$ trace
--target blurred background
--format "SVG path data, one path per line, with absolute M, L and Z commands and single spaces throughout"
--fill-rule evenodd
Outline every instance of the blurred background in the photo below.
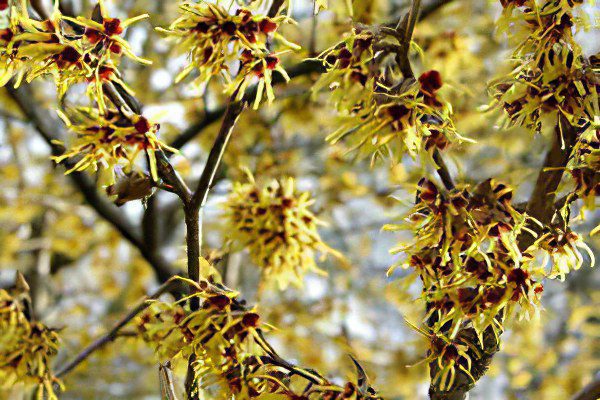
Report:
M 328 145 L 324 138 L 336 128 L 335 112 L 327 103 L 327 94 L 311 94 L 315 74 L 299 73 L 286 85 L 277 85 L 274 105 L 245 113 L 236 128 L 204 217 L 204 254 L 222 259 L 218 264 L 227 285 L 240 291 L 250 304 L 259 301 L 262 318 L 278 328 L 269 334 L 273 345 L 288 359 L 319 370 L 335 380 L 355 374 L 348 353 L 361 360 L 375 386 L 386 399 L 425 399 L 429 380 L 426 364 L 415 365 L 425 356 L 425 341 L 404 322 L 422 319 L 423 304 L 416 301 L 421 286 L 403 279 L 410 271 L 397 270 L 387 278 L 387 269 L 399 259 L 388 252 L 400 242 L 410 242 L 410 233 L 382 232 L 382 225 L 399 221 L 412 204 L 416 182 L 427 173 L 410 157 L 392 169 L 346 155 L 343 145 Z M 32 286 L 36 311 L 49 326 L 63 327 L 61 352 L 55 361 L 59 366 L 103 332 L 146 293 L 157 287 L 156 272 L 124 236 L 89 204 L 96 189 L 80 184 L 49 160 L 50 149 L 40 134 L 40 119 L 57 137 L 68 138 L 68 133 L 57 117 L 53 84 L 38 81 L 24 89 L 35 106 L 35 118 L 23 111 L 5 88 L 0 90 L 0 284 L 10 286 L 17 270 L 24 272 Z M 478 142 L 451 148 L 447 163 L 458 182 L 475 183 L 493 176 L 516 187 L 516 202 L 526 201 L 548 145 L 547 132 L 535 136 L 523 129 L 499 129 L 500 111 L 480 111 L 490 100 L 486 86 L 491 79 L 510 70 L 508 40 L 495 32 L 494 23 L 500 12 L 499 2 L 478 0 L 424 1 L 424 15 L 415 32 L 415 41 L 424 51 L 413 59 L 416 73 L 437 68 L 444 78 L 443 96 L 453 104 L 458 132 Z M 600 368 L 599 273 L 586 259 L 582 268 L 568 275 L 566 282 L 545 282 L 544 309 L 539 321 L 509 321 L 501 352 L 494 358 L 490 371 L 472 393 L 471 399 L 566 399 L 594 378 Z M 241 167 L 247 167 L 259 178 L 295 177 L 301 190 L 310 191 L 316 200 L 314 210 L 327 224 L 320 232 L 325 242 L 346 255 L 350 265 L 342 265 L 331 257 L 318 262 L 329 276 L 307 275 L 303 289 L 259 288 L 260 272 L 245 253 L 223 254 L 222 204 L 234 181 L 245 178 Z M 150 67 L 126 61 L 120 66 L 124 77 L 144 105 L 144 115 L 161 124 L 161 139 L 181 146 L 182 153 L 172 160 L 185 179 L 197 180 L 219 125 L 217 116 L 226 99 L 218 80 L 206 87 L 196 87 L 185 81 L 175 85 L 174 78 L 186 63 L 186 57 L 173 51 L 173 45 L 153 29 L 166 26 L 177 17 L 177 1 L 117 0 L 105 1 L 112 15 L 122 19 L 148 12 L 151 18 L 125 31 L 135 53 L 153 61 Z M 97 353 L 65 379 L 64 399 L 159 399 L 157 365 L 151 351 L 127 329 L 124 335 Z M 99 190 L 101 200 L 158 253 L 183 272 L 185 257 L 183 215 L 176 196 L 162 192 L 152 197 L 146 206 L 134 201 L 116 210 Z M 313 18 L 312 1 L 295 0 L 293 16 L 299 24 L 283 28 L 285 37 L 303 46 L 303 51 L 287 54 L 282 61 L 288 70 L 336 43 L 351 26 L 345 0 L 329 0 L 330 9 Z M 354 21 L 365 24 L 396 23 L 409 2 L 392 0 L 354 0 Z M 600 223 L 600 211 L 574 212 L 573 229 L 582 234 L 600 260 L 600 240 L 589 237 L 589 231 Z M 600 51 L 600 35 L 597 28 L 576 33 L 588 56 Z M 62 0 L 63 6 L 78 15 L 89 15 L 95 3 L 85 0 Z M 598 22 L 598 10 L 588 1 L 582 12 L 593 24 Z M 74 103 L 83 96 L 84 88 L 71 87 L 68 99 Z M 0 398 L 14 398 L 1 392 Z

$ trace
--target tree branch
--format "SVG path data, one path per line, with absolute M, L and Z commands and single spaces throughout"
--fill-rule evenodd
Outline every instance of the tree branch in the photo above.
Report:
M 150 300 L 154 300 L 158 298 L 163 294 L 170 292 L 177 286 L 178 282 L 176 277 L 172 277 L 164 283 L 152 294 L 147 296 L 133 309 L 121 318 L 107 333 L 95 340 L 78 354 L 73 360 L 57 370 L 56 375 L 58 377 L 62 377 L 71 371 L 81 363 L 87 359 L 92 353 L 101 348 L 108 343 L 116 339 L 120 330 L 139 314 L 151 305 Z
M 279 13 L 280 9 L 284 3 L 285 0 L 273 0 L 273 1 L 267 14 L 267 16 L 271 18 L 275 17 Z
M 245 101 L 238 102 L 234 100 L 237 93 L 233 93 L 223 119 L 222 125 L 209 154 L 205 167 L 199 180 L 197 188 L 188 201 L 184 203 L 184 209 L 186 229 L 186 236 L 188 267 L 188 277 L 195 282 L 199 282 L 200 276 L 199 269 L 200 265 L 199 261 L 201 245 L 201 211 L 205 203 L 215 176 L 236 123 L 241 113 L 245 107 Z M 192 308 L 197 307 L 197 304 L 192 304 Z
M 405 80 L 410 79 L 416 79 L 409 59 L 410 42 L 411 43 L 417 21 L 419 22 L 421 13 L 420 8 L 421 4 L 421 0 L 413 0 L 408 14 L 401 18 L 397 25 L 396 29 L 403 39 L 401 45 L 401 51 L 397 55 L 396 60 Z M 451 190 L 456 187 L 441 153 L 438 148 L 434 150 L 433 157 L 436 164 L 436 170 L 442 182 L 447 190 Z M 402 87 L 401 83 L 398 87 Z M 430 9 L 429 13 L 433 12 Z
M 232 94 L 225 112 L 220 130 L 210 151 L 196 190 L 188 201 L 184 201 L 184 209 L 186 234 L 188 277 L 195 282 L 200 282 L 200 266 L 201 236 L 201 213 L 214 179 L 223 157 L 225 150 L 230 139 L 235 125 L 246 104 L 245 100 L 235 101 L 237 91 Z M 198 398 L 193 377 L 196 357 L 193 353 L 188 360 L 188 368 L 185 383 L 186 392 L 188 400 L 194 400 Z M 192 310 L 199 309 L 199 298 L 193 297 L 190 306 Z M 190 284 L 190 291 L 195 290 Z
M 227 107 L 220 130 L 211 150 L 202 174 L 198 183 L 197 188 L 192 197 L 192 204 L 197 210 L 204 206 L 209 191 L 218 168 L 220 164 L 226 147 L 228 143 L 235 125 L 241 113 L 245 107 L 246 103 L 245 101 L 238 102 L 234 101 L 235 93 L 231 98 Z
M 560 117 L 555 130 L 552 144 L 550 149 L 546 155 L 544 163 L 539 172 L 534 189 L 528 202 L 526 209 L 527 214 L 544 224 L 549 224 L 556 210 L 555 205 L 556 194 L 566 166 L 572 153 L 573 147 L 577 141 L 578 133 L 576 127 L 570 125 L 566 118 Z M 535 240 L 534 236 L 527 232 L 519 238 L 519 249 L 524 250 L 530 246 Z M 532 223 L 530 227 L 535 231 L 539 231 L 539 226 Z
M 419 20 L 423 20 L 427 18 L 439 10 L 444 6 L 452 2 L 454 0 L 435 0 L 421 8 L 421 12 L 419 18 Z
M 447 166 L 439 149 L 435 149 L 433 154 L 433 158 L 436 164 L 436 170 L 442 182 L 447 190 L 453 190 L 455 187 L 455 185 L 447 167 Z
M 421 7 L 421 12 L 419 13 L 418 22 L 422 21 L 426 19 L 439 10 L 444 6 L 454 1 L 455 0 L 435 0 Z M 400 17 L 396 16 L 389 22 L 384 24 L 384 26 L 392 28 L 396 27 L 400 18 Z

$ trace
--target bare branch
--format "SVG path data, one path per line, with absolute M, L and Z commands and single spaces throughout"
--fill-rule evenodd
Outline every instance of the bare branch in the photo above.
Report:
M 427 18 L 439 10 L 444 6 L 454 1 L 452 0 L 435 0 L 424 6 L 421 9 L 421 14 L 420 12 L 419 20 L 423 20 Z
M 428 18 L 436 12 L 438 11 L 446 5 L 453 2 L 455 0 L 435 0 L 421 7 L 421 12 L 419 13 L 418 20 L 419 22 L 424 20 Z M 383 25 L 387 27 L 392 27 L 392 28 L 397 26 L 397 22 L 400 18 L 396 16 L 389 22 Z
M 544 163 L 539 172 L 534 189 L 526 208 L 526 213 L 544 224 L 546 224 L 550 222 L 555 212 L 555 205 L 556 193 L 563 176 L 565 167 L 568 162 L 577 139 L 577 129 L 569 124 L 569 123 L 564 117 L 560 117 L 555 131 L 551 148 L 546 155 Z M 519 248 L 523 250 L 529 247 L 536 239 L 529 233 L 524 233 L 519 241 Z M 536 230 L 540 228 L 532 223 L 531 228 Z
M 67 374 L 84 361 L 93 353 L 118 337 L 119 331 L 140 313 L 150 306 L 151 304 L 150 300 L 154 300 L 158 298 L 163 294 L 170 292 L 175 288 L 178 282 L 176 277 L 171 277 L 153 293 L 145 297 L 138 305 L 119 320 L 107 333 L 95 340 L 83 350 L 71 361 L 65 365 L 56 372 L 56 377 L 61 377 Z
M 271 18 L 276 17 L 279 12 L 285 0 L 273 0 L 273 1 L 267 15 Z
M 188 203 L 191 199 L 192 194 L 187 185 L 168 160 L 168 158 L 162 150 L 156 152 L 157 168 L 160 177 L 169 185 L 173 188 L 173 192 L 177 194 L 180 197 L 184 204 Z
M 442 182 L 447 190 L 451 190 L 455 188 L 455 185 L 444 160 L 441 153 L 440 153 L 439 149 L 436 149 L 433 154 L 433 158 L 437 166 L 436 170 Z
M 225 149 L 228 143 L 235 125 L 241 113 L 245 107 L 246 101 L 236 102 L 233 94 L 227 107 L 220 130 L 211 150 L 196 190 L 192 197 L 192 204 L 197 209 L 203 207 L 206 201 L 207 196 L 218 168 L 220 165 Z

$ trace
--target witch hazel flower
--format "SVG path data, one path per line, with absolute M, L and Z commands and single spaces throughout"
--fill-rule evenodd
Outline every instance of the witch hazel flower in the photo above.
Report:
M 332 143 L 343 142 L 348 148 L 348 152 L 356 153 L 360 156 L 370 156 L 373 162 L 381 158 L 390 158 L 395 161 L 407 153 L 414 158 L 420 155 L 432 154 L 436 150 L 444 150 L 452 143 L 467 140 L 456 132 L 452 119 L 452 108 L 449 103 L 443 101 L 439 92 L 443 85 L 442 75 L 436 70 L 425 71 L 418 79 L 399 80 L 398 76 L 402 75 L 397 64 L 392 61 L 399 49 L 400 43 L 394 34 L 383 28 L 361 28 L 355 29 L 341 42 L 320 54 L 318 59 L 322 61 L 326 71 L 313 86 L 314 94 L 328 89 L 330 101 L 336 106 L 340 120 L 340 127 L 326 138 Z
M 53 157 L 54 161 L 59 163 L 67 159 L 74 159 L 74 164 L 66 173 L 85 170 L 100 171 L 108 171 L 111 176 L 108 183 L 115 183 L 114 175 L 115 167 L 119 165 L 126 166 L 130 169 L 141 153 L 146 154 L 149 160 L 150 174 L 154 181 L 158 181 L 158 177 L 155 152 L 160 151 L 177 152 L 159 140 L 157 135 L 161 125 L 152 123 L 142 115 L 132 115 L 126 116 L 116 110 L 110 109 L 103 113 L 93 108 L 80 107 L 70 109 L 65 112 L 58 113 L 68 127 L 72 130 L 75 136 L 67 151 L 62 155 Z
M 248 172 L 248 182 L 236 182 L 230 195 L 224 206 L 229 223 L 228 236 L 234 247 L 247 248 L 254 263 L 262 269 L 265 280 L 276 282 L 280 289 L 284 289 L 291 283 L 301 287 L 304 275 L 308 272 L 325 273 L 316 266 L 315 253 L 330 254 L 340 258 L 340 254 L 325 244 L 318 233 L 318 226 L 324 224 L 313 213 L 310 208 L 314 201 L 308 192 L 301 193 L 296 190 L 295 181 L 291 178 L 270 181 L 265 185 L 258 184 Z
M 269 103 L 273 100 L 274 96 L 271 84 L 273 71 L 279 71 L 287 81 L 287 75 L 279 63 L 279 56 L 286 50 L 298 50 L 298 46 L 286 40 L 278 31 L 280 25 L 293 22 L 288 16 L 269 17 L 253 13 L 249 8 L 239 8 L 233 15 L 218 2 L 201 1 L 197 3 L 185 2 L 180 6 L 181 16 L 172 23 L 168 29 L 156 28 L 161 32 L 176 40 L 181 51 L 188 54 L 189 63 L 176 78 L 177 83 L 195 71 L 199 74 L 193 81 L 198 84 L 207 84 L 215 75 L 223 78 L 228 93 L 235 93 L 238 100 L 242 98 L 247 87 L 252 83 L 258 83 L 258 93 L 255 103 L 257 108 L 265 92 Z M 284 49 L 273 53 L 270 48 L 274 44 Z M 232 70 L 232 66 L 239 65 L 235 74 Z
M 0 84 L 4 85 L 14 78 L 14 86 L 18 87 L 23 81 L 30 82 L 39 77 L 50 76 L 54 79 L 59 97 L 63 97 L 71 86 L 80 83 L 88 84 L 87 93 L 102 113 L 106 108 L 104 89 L 105 83 L 115 83 L 128 92 L 133 93 L 121 78 L 117 68 L 120 58 L 125 55 L 137 62 L 147 64 L 151 62 L 134 55 L 128 43 L 120 36 L 126 27 L 148 17 L 144 15 L 123 21 L 108 17 L 103 1 L 99 1 L 99 20 L 80 17 L 74 18 L 62 15 L 56 1 L 52 14 L 47 20 L 39 21 L 29 17 L 27 9 L 24 5 L 13 6 L 10 14 L 8 27 L 0 30 Z

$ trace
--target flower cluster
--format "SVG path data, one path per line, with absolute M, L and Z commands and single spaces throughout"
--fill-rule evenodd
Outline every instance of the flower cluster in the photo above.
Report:
M 429 357 L 439 364 L 435 380 L 441 388 L 451 387 L 457 368 L 467 373 L 473 357 L 480 356 L 475 343 L 483 343 L 484 337 L 492 332 L 496 342 L 503 329 L 502 320 L 516 313 L 521 318 L 535 316 L 539 311 L 539 302 L 543 287 L 541 279 L 562 277 L 571 270 L 579 268 L 584 260 L 577 248 L 588 249 L 575 233 L 562 231 L 556 227 L 544 227 L 534 244 L 526 249 L 519 249 L 519 238 L 524 234 L 534 234 L 527 226 L 539 223 L 512 206 L 512 188 L 489 179 L 470 189 L 455 189 L 448 193 L 443 192 L 431 181 L 424 179 L 419 183 L 418 202 L 408 219 L 415 232 L 415 243 L 392 250 L 405 253 L 407 257 L 402 266 L 413 268 L 423 283 L 423 299 L 427 305 L 427 312 L 424 320 L 426 327 L 420 331 L 432 339 L 432 350 Z M 464 338 L 467 327 L 475 332 L 475 338 Z M 537 258 L 541 251 L 547 258 L 542 262 Z M 385 228 L 396 231 L 401 226 L 393 225 Z
M 166 34 L 177 38 L 180 48 L 189 55 L 190 63 L 177 77 L 175 81 L 180 81 L 195 70 L 199 73 L 196 82 L 207 83 L 213 76 L 220 75 L 226 80 L 230 92 L 237 92 L 238 100 L 243 97 L 246 87 L 253 82 L 258 82 L 258 90 L 255 105 L 257 107 L 265 90 L 269 103 L 274 97 L 271 83 L 273 71 L 279 71 L 287 81 L 289 78 L 280 64 L 279 53 L 270 52 L 269 43 L 273 40 L 280 42 L 286 49 L 296 49 L 297 46 L 287 41 L 277 31 L 282 23 L 290 23 L 290 18 L 283 16 L 270 17 L 254 14 L 247 8 L 241 8 L 233 15 L 220 5 L 204 1 L 197 3 L 185 2 L 180 7 L 182 15 L 172 23 L 168 29 L 158 29 Z M 236 76 L 231 72 L 231 64 L 239 63 L 239 70 Z
M 127 110 L 115 110 L 106 105 L 113 101 L 105 91 L 107 83 L 122 93 L 133 94 L 121 77 L 117 68 L 118 62 L 123 55 L 142 63 L 150 63 L 134 55 L 128 43 L 121 37 L 126 27 L 149 16 L 143 15 L 122 21 L 108 16 L 103 0 L 99 0 L 97 14 L 91 19 L 81 17 L 73 18 L 61 14 L 57 0 L 51 16 L 47 20 L 39 21 L 29 17 L 25 3 L 21 2 L 11 6 L 8 27 L 0 31 L 0 85 L 7 84 L 12 78 L 16 88 L 24 81 L 29 82 L 38 77 L 48 75 L 53 77 L 61 99 L 70 87 L 78 83 L 87 83 L 87 93 L 92 103 L 92 107 L 69 108 L 58 112 L 65 122 L 76 134 L 73 145 L 65 154 L 54 158 L 57 162 L 70 158 L 76 159 L 69 172 L 90 169 L 109 172 L 108 183 L 114 183 L 114 167 L 121 163 L 130 166 L 142 150 L 148 156 L 152 179 L 157 180 L 155 151 L 166 149 L 171 150 L 157 139 L 158 125 L 152 124 L 141 115 L 128 115 Z
M 332 93 L 331 98 L 343 118 L 340 128 L 329 136 L 328 140 L 335 143 L 341 140 L 347 140 L 351 151 L 356 150 L 365 155 L 372 155 L 373 159 L 390 155 L 398 159 L 406 153 L 414 157 L 423 151 L 428 153 L 436 149 L 444 149 L 451 143 L 463 139 L 456 131 L 451 119 L 452 107 L 441 100 L 438 92 L 443 85 L 440 73 L 434 70 L 423 73 L 416 83 L 412 78 L 396 82 L 394 77 L 400 74 L 397 63 L 388 62 L 400 51 L 398 40 L 386 31 L 356 30 L 347 39 L 322 53 L 319 57 L 323 62 L 327 70 L 313 87 L 315 91 L 328 87 Z
M 600 114 L 598 107 L 598 77 L 591 60 L 584 56 L 581 48 L 573 39 L 573 27 L 576 21 L 572 8 L 581 5 L 582 1 L 564 0 L 533 0 L 513 1 L 503 0 L 504 13 L 499 23 L 500 31 L 507 31 L 519 43 L 512 56 L 516 65 L 512 72 L 494 84 L 492 90 L 497 101 L 506 111 L 509 125 L 520 125 L 540 131 L 543 115 L 563 115 L 573 126 L 577 126 L 584 130 L 594 124 L 594 117 Z
M 99 0 L 100 16 L 98 22 L 83 17 L 73 18 L 62 15 L 56 1 L 53 13 L 48 20 L 39 21 L 29 17 L 26 6 L 22 4 L 12 6 L 8 26 L 0 31 L 0 85 L 4 85 L 14 78 L 16 88 L 23 80 L 30 82 L 36 78 L 45 75 L 50 75 L 54 78 L 60 96 L 64 95 L 69 87 L 77 83 L 89 83 L 88 93 L 102 112 L 105 108 L 105 98 L 103 83 L 112 82 L 130 91 L 126 84 L 121 80 L 117 67 L 117 63 L 121 56 L 125 55 L 144 64 L 149 62 L 134 55 L 128 43 L 120 36 L 129 25 L 147 17 L 143 15 L 123 21 L 108 17 L 102 0 Z
M 252 398 L 269 389 L 269 380 L 257 378 L 261 376 L 258 370 L 261 366 L 258 358 L 252 355 L 258 335 L 256 331 L 260 324 L 259 316 L 255 312 L 242 310 L 234 301 L 235 294 L 229 292 L 217 293 L 201 292 L 191 297 L 202 300 L 201 308 L 193 312 L 188 304 L 156 302 L 152 305 L 147 313 L 141 316 L 138 323 L 143 339 L 153 345 L 160 360 L 187 360 L 192 354 L 197 357 L 194 366 L 195 378 L 201 389 L 217 398 L 223 398 L 224 394 L 232 393 L 238 398 Z
M 61 155 L 53 158 L 57 163 L 69 158 L 76 158 L 75 163 L 67 173 L 89 169 L 106 171 L 111 175 L 109 182 L 114 182 L 115 166 L 120 165 L 125 161 L 128 168 L 132 165 L 142 151 L 149 157 L 150 172 L 154 180 L 158 181 L 155 152 L 165 150 L 176 152 L 160 141 L 156 136 L 160 126 L 149 122 L 145 117 L 138 115 L 125 116 L 113 109 L 108 109 L 101 113 L 98 109 L 92 108 L 79 107 L 68 110 L 70 117 L 61 112 L 60 114 L 65 123 L 76 135 L 73 142 L 68 151 Z
M 300 397 L 295 388 L 294 376 L 308 376 L 321 384 L 313 384 L 303 398 L 310 399 L 379 399 L 366 381 L 366 377 L 359 368 L 359 378 L 356 383 L 348 382 L 344 388 L 334 385 L 313 371 L 281 363 L 281 359 L 264 339 L 262 331 L 264 325 L 255 309 L 249 309 L 237 299 L 237 294 L 217 283 L 203 280 L 198 286 L 195 294 L 176 303 L 156 302 L 137 319 L 137 326 L 143 340 L 151 344 L 160 360 L 177 363 L 181 361 L 186 363 L 191 355 L 195 356 L 194 369 L 196 382 L 200 391 L 209 398 L 221 399 L 228 398 L 244 399 L 263 398 L 268 395 L 284 399 L 296 399 Z M 200 306 L 194 310 L 190 304 L 196 300 Z M 202 262 L 206 268 L 208 262 L 202 258 Z
M 15 295 L 0 289 L 0 388 L 9 388 L 17 384 L 21 384 L 35 388 L 37 399 L 47 398 L 51 400 L 57 399 L 54 389 L 54 384 L 60 384 L 51 371 L 50 362 L 57 353 L 58 349 L 58 336 L 56 331 L 32 319 L 26 292 Z
M 290 283 L 300 286 L 305 273 L 309 271 L 323 273 L 316 265 L 314 259 L 314 251 L 339 255 L 321 240 L 316 227 L 321 223 L 309 209 L 313 202 L 308 192 L 297 193 L 292 177 L 282 181 L 274 180 L 267 185 L 259 186 L 250 175 L 248 183 L 236 182 L 225 205 L 229 239 L 239 246 L 248 248 L 253 262 L 263 269 L 264 277 L 268 280 L 274 280 L 282 290 Z

